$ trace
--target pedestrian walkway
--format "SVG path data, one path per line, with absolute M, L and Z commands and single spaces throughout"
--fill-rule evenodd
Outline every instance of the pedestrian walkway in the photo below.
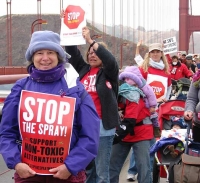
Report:
M 119 183 L 126 183 L 131 182 L 126 179 L 127 177 L 127 173 L 129 166 L 129 159 L 130 153 L 129 155 L 125 162 L 121 172 L 120 174 Z M 161 178 L 160 181 L 160 183 L 166 183 L 166 181 L 167 183 L 166 178 Z M 136 181 L 138 180 L 134 181 L 134 183 L 139 183 Z
M 0 156 L 0 183 L 14 183 L 14 182 L 13 178 L 12 178 L 14 174 L 14 170 L 10 170 L 7 168 L 1 155 Z M 127 172 L 129 164 L 129 157 L 128 157 L 124 164 L 124 165 L 120 174 L 120 178 L 119 183 L 127 183 L 128 181 L 126 180 Z M 166 183 L 166 179 L 162 179 L 162 177 L 160 183 Z M 139 183 L 136 181 L 134 181 L 134 183 Z
M 13 177 L 14 171 L 15 170 L 11 170 L 7 168 L 3 159 L 1 155 L 0 156 L 0 183 L 14 183 L 14 181 L 12 177 Z

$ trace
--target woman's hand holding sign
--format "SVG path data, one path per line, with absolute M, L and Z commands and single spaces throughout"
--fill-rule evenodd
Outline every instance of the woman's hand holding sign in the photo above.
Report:
M 55 168 L 49 170 L 49 172 L 54 173 L 55 173 L 53 176 L 53 177 L 61 179 L 68 179 L 68 178 L 71 174 L 68 170 L 66 166 L 65 165 L 64 163 L 63 165 L 61 165 Z
M 16 172 L 17 172 L 21 179 L 22 178 L 26 178 L 34 176 L 36 173 L 36 172 L 31 169 L 26 163 L 18 163 L 15 167 Z
M 87 41 L 86 42 L 90 44 L 90 47 L 94 48 L 93 49 L 93 50 L 97 50 L 99 45 L 94 43 L 97 43 L 93 40 L 92 39 L 90 35 L 90 31 L 88 27 L 87 28 L 86 26 L 82 28 L 82 34 L 83 38 Z
M 60 16 L 60 18 L 65 18 L 65 12 L 66 11 L 62 10 Z

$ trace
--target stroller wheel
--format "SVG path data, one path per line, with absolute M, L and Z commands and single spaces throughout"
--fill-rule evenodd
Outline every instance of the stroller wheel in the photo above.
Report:
M 160 166 L 158 166 L 155 158 L 154 157 L 153 170 L 153 183 L 160 183 Z

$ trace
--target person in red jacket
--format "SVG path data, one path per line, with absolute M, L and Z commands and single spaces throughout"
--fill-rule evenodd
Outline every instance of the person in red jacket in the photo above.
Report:
M 187 66 L 179 61 L 178 56 L 174 55 L 172 58 L 172 62 L 170 66 L 170 68 L 171 78 L 175 80 L 179 80 L 181 78 L 185 78 L 183 77 L 190 78 L 191 78 L 193 74 L 192 73 L 187 67 Z
M 142 83 L 142 81 L 135 73 L 131 72 L 130 73 L 131 69 L 127 68 L 119 75 L 119 79 L 125 81 L 119 88 L 119 107 L 123 110 L 123 118 L 121 123 L 116 132 L 115 136 L 116 140 L 119 138 L 121 139 L 118 143 L 114 144 L 112 148 L 112 152 L 110 162 L 110 183 L 119 183 L 119 178 L 120 172 L 127 157 L 132 147 L 134 152 L 135 161 L 138 174 L 137 178 L 139 183 L 151 183 L 151 165 L 150 154 L 149 152 L 151 140 L 153 137 L 153 127 L 152 122 L 150 118 L 150 110 L 146 107 L 145 102 L 143 97 L 145 96 L 142 90 L 139 89 Z M 122 100 L 120 100 L 120 97 L 122 97 Z

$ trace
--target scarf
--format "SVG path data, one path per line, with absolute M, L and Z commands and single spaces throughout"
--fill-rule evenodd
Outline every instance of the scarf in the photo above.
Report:
M 151 66 L 154 68 L 161 70 L 163 70 L 165 66 L 162 60 L 161 60 L 158 62 L 153 61 L 150 57 L 149 65 L 150 63 L 150 67 Z
M 30 75 L 30 76 L 34 81 L 39 82 L 44 82 L 42 83 L 49 82 L 53 82 L 58 80 L 62 77 L 63 77 L 66 71 L 63 64 L 60 64 L 53 68 L 48 70 L 39 70 L 32 64 L 30 65 L 29 65 L 27 70 Z
M 138 88 L 134 86 L 132 86 L 126 83 L 123 83 L 119 88 L 119 95 L 123 96 L 123 97 L 132 102 L 134 102 L 138 103 L 140 96 L 141 95 L 143 97 L 145 97 L 144 93 L 143 92 L 143 91 Z

